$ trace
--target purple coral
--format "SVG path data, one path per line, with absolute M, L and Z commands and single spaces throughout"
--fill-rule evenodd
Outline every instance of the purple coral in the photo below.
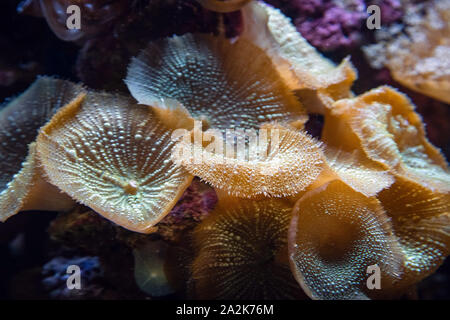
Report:
M 314 13 L 318 16 L 311 18 L 306 15 L 302 15 L 294 20 L 294 22 L 299 32 L 313 45 L 324 51 L 328 51 L 343 48 L 349 48 L 353 47 L 359 43 L 361 38 L 360 31 L 362 27 L 364 19 L 366 19 L 367 15 L 364 2 L 361 0 L 355 0 L 354 5 L 346 7 L 336 4 L 336 2 L 314 0 L 310 2 L 316 2 L 320 5 L 314 8 Z M 311 5 L 305 7 L 309 12 L 311 9 Z
M 380 7 L 381 15 L 381 21 L 382 25 L 387 25 L 391 24 L 400 20 L 403 15 L 403 13 L 402 6 L 400 0 L 374 0 L 376 1 L 371 1 L 370 4 L 374 4 L 379 6 Z
M 185 192 L 176 205 L 172 210 L 166 219 L 172 220 L 173 222 L 178 223 L 187 218 L 195 220 L 200 220 L 213 209 L 217 202 L 217 196 L 214 190 L 203 186 L 207 189 L 201 191 L 202 184 L 198 180 L 194 180 L 194 181 L 191 185 Z
M 363 0 L 294 0 L 290 1 L 276 0 L 268 0 L 267 2 L 279 8 L 286 14 L 291 17 L 298 31 L 313 45 L 319 49 L 325 51 L 329 51 L 339 49 L 349 49 L 359 44 L 364 20 L 367 18 L 366 5 Z
M 158 229 L 158 234 L 165 240 L 174 241 L 187 230 L 192 229 L 201 221 L 213 210 L 218 200 L 215 191 L 210 187 L 196 179 L 194 179 L 191 185 L 184 193 L 178 202 L 168 215 L 156 225 Z

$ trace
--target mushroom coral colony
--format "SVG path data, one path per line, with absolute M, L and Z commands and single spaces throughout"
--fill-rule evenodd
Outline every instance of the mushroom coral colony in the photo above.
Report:
M 427 140 L 422 120 L 407 96 L 385 85 L 356 97 L 349 89 L 358 75 L 347 58 L 337 67 L 306 42 L 281 12 L 260 1 L 198 1 L 210 9 L 225 12 L 241 8 L 244 26 L 241 35 L 232 41 L 219 35 L 189 34 L 153 41 L 130 63 L 125 81 L 131 96 L 95 91 L 71 82 L 42 76 L 24 93 L 6 104 L 0 111 L 0 186 L 0 219 L 4 221 L 20 211 L 39 209 L 61 211 L 83 204 L 123 228 L 145 234 L 155 233 L 159 224 L 172 210 L 196 176 L 213 187 L 218 197 L 218 203 L 185 239 L 190 252 L 183 259 L 182 272 L 192 297 L 225 299 L 292 298 L 336 299 L 370 299 L 399 297 L 438 268 L 450 252 L 450 175 L 447 163 L 440 151 Z M 311 112 L 323 113 L 325 120 L 321 140 L 309 135 L 303 127 Z M 375 266 L 381 271 L 381 290 L 371 290 L 367 285 L 367 269 Z M 161 270 L 161 261 L 139 265 L 139 277 L 155 264 Z

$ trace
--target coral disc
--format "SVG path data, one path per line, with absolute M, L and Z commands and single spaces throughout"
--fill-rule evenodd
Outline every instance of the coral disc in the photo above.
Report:
M 245 145 L 243 141 L 242 152 L 240 153 L 240 144 L 238 144 L 236 153 L 234 151 L 235 145 L 223 143 L 213 146 L 221 137 L 206 147 L 191 141 L 182 140 L 178 143 L 173 156 L 174 161 L 180 164 L 193 174 L 215 187 L 235 196 L 250 198 L 260 195 L 279 197 L 293 195 L 303 190 L 317 178 L 322 170 L 324 159 L 320 143 L 302 131 L 297 131 L 274 124 L 267 124 L 262 127 L 259 133 L 258 141 Z M 267 141 L 263 138 L 267 136 Z M 230 148 L 233 152 L 229 153 Z
M 352 99 L 344 99 L 336 102 L 325 124 L 322 137 L 325 143 L 349 151 L 356 149 L 365 153 L 368 158 L 382 165 L 391 172 L 398 174 L 413 180 L 432 190 L 445 193 L 450 191 L 450 174 L 446 161 L 438 149 L 427 140 L 422 119 L 414 110 L 414 106 L 406 96 L 387 86 L 383 86 Z
M 0 111 L 0 220 L 5 220 L 18 212 L 32 196 L 32 186 L 38 182 L 38 165 L 35 158 L 35 148 L 28 145 L 36 140 L 39 128 L 46 124 L 58 109 L 75 98 L 84 89 L 81 85 L 49 77 L 40 77 L 23 93 L 3 106 Z M 52 201 L 51 196 L 45 199 L 40 199 L 41 204 L 29 209 L 43 209 Z M 59 191 L 53 189 L 52 196 L 59 197 Z
M 306 112 L 280 77 L 271 60 L 263 51 L 248 41 L 240 40 L 233 43 L 229 39 L 207 35 L 196 35 L 189 34 L 179 37 L 169 38 L 150 43 L 137 58 L 133 59 L 129 67 L 126 82 L 131 93 L 139 103 L 166 108 L 167 100 L 177 100 L 187 109 L 193 118 L 205 122 L 208 127 L 222 130 L 238 128 L 245 129 L 257 129 L 261 123 L 275 121 L 301 126 L 307 119 Z
M 234 199 L 219 200 L 219 206 L 194 230 L 194 243 L 198 251 L 192 267 L 197 298 L 204 299 L 289 299 L 303 297 L 303 293 L 290 272 L 287 257 L 287 232 L 291 214 L 291 205 L 283 200 L 277 199 L 266 199 L 258 201 Z
M 450 196 L 432 191 L 409 179 L 397 176 L 396 181 L 391 187 L 380 192 L 377 196 L 391 220 L 395 233 L 399 240 L 405 258 L 404 273 L 400 282 L 395 284 L 395 287 L 404 288 L 416 283 L 432 273 L 439 267 L 450 253 Z
M 158 118 L 151 107 L 133 104 L 131 99 L 111 94 L 90 92 L 84 100 L 79 100 L 62 108 L 42 130 L 38 138 L 38 153 L 50 181 L 78 201 L 90 207 L 105 217 L 130 230 L 146 233 L 153 231 L 152 226 L 162 219 L 169 212 L 183 192 L 189 185 L 193 177 L 182 168 L 172 162 L 170 156 L 174 143 L 171 139 L 171 131 Z
M 313 299 L 367 299 L 369 290 L 366 284 L 368 267 L 376 265 L 380 268 L 382 289 L 385 282 L 390 283 L 400 276 L 402 269 L 402 255 L 388 218 L 378 200 L 374 198 L 369 198 L 355 191 L 340 180 L 334 180 L 321 187 L 307 193 L 297 202 L 293 212 L 293 217 L 289 231 L 289 255 L 292 271 L 304 290 Z

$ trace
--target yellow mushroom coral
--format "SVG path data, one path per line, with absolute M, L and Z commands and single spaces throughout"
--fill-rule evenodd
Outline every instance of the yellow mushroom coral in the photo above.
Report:
M 381 279 L 381 288 L 386 283 L 391 283 L 400 277 L 402 270 L 402 255 L 390 222 L 379 201 L 373 197 L 367 197 L 348 186 L 340 180 L 333 180 L 322 186 L 305 194 L 297 203 L 293 211 L 293 217 L 289 230 L 289 256 L 292 270 L 297 280 L 308 295 L 315 299 L 365 299 L 369 298 L 368 278 L 367 271 L 369 267 L 379 268 Z
M 397 177 L 396 182 L 389 188 L 380 192 L 378 197 L 387 214 L 391 219 L 394 231 L 398 238 L 404 255 L 404 273 L 401 280 L 393 286 L 398 289 L 413 285 L 434 272 L 443 262 L 450 253 L 450 196 L 432 191 L 413 181 L 402 177 Z
M 200 299 L 285 299 L 300 298 L 304 296 L 302 291 L 291 274 L 287 257 L 287 232 L 291 215 L 292 206 L 284 200 L 267 198 L 259 201 L 229 198 L 219 200 L 218 207 L 193 231 L 194 242 L 197 252 L 192 267 L 192 275 L 194 282 L 196 297 Z
M 420 115 L 414 111 L 414 107 L 406 96 L 389 87 L 385 86 L 370 91 L 353 99 L 344 99 L 336 102 L 326 118 L 322 136 L 323 141 L 328 145 L 347 151 L 360 150 L 370 159 L 380 164 L 392 172 L 409 178 L 432 190 L 445 193 L 450 191 L 450 174 L 448 170 L 446 161 L 438 149 L 427 140 Z
M 297 90 L 301 97 L 312 90 L 316 93 L 320 93 L 333 99 L 347 98 L 351 95 L 350 88 L 356 78 L 356 71 L 347 58 L 337 67 L 330 61 L 324 57 L 304 39 L 287 17 L 282 14 L 279 10 L 259 1 L 254 1 L 243 8 L 244 30 L 240 37 L 253 43 L 269 55 L 280 74 L 292 90 Z M 308 108 L 317 108 L 317 106 L 307 104 Z M 324 110 L 313 110 L 322 112 Z
M 250 129 L 257 129 L 261 123 L 275 121 L 301 126 L 307 119 L 306 112 L 282 80 L 270 59 L 262 50 L 245 40 L 233 42 L 229 39 L 207 35 L 196 35 L 188 34 L 180 37 L 168 38 L 150 43 L 137 58 L 133 59 L 129 67 L 126 82 L 131 93 L 140 103 L 165 108 L 168 102 L 179 101 L 189 112 L 194 119 L 203 121 L 206 126 L 221 130 L 237 128 Z
M 49 77 L 40 77 L 22 94 L 5 105 L 0 112 L 0 221 L 4 221 L 20 211 L 31 210 L 66 210 L 73 206 L 74 202 L 66 195 L 60 192 L 57 188 L 50 185 L 42 178 L 42 173 L 37 162 L 34 142 L 38 134 L 38 130 L 49 120 L 58 109 L 75 98 L 84 88 L 80 85 Z
M 317 178 L 322 170 L 324 159 L 320 143 L 302 131 L 297 131 L 275 124 L 267 124 L 262 126 L 258 134 L 248 138 L 247 142 L 241 137 L 240 143 L 227 143 L 227 136 L 224 143 L 221 136 L 216 136 L 216 140 L 206 147 L 189 139 L 184 139 L 178 143 L 173 156 L 174 161 L 180 164 L 190 172 L 220 190 L 232 195 L 246 198 L 250 198 L 262 195 L 277 197 L 293 195 L 303 190 Z M 216 144 L 218 139 L 220 143 Z
M 189 185 L 193 177 L 170 160 L 171 150 L 174 144 L 171 138 L 172 130 L 164 125 L 149 106 L 135 105 L 131 99 L 111 94 L 90 92 L 84 99 L 80 99 L 62 108 L 42 130 L 38 138 L 37 149 L 45 171 L 51 183 L 57 186 L 78 201 L 90 207 L 105 217 L 130 230 L 145 233 L 151 232 L 155 224 L 168 214 L 178 199 Z

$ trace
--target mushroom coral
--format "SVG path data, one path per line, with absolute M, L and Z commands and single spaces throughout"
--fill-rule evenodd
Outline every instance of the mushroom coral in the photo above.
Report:
M 67 195 L 63 194 L 56 188 L 46 183 L 42 177 L 42 173 L 37 162 L 34 142 L 38 134 L 39 128 L 46 124 L 58 109 L 75 98 L 84 89 L 81 85 L 49 77 L 40 77 L 23 93 L 3 106 L 0 112 L 0 215 L 0 221 L 4 221 L 21 210 L 44 210 L 55 211 L 68 209 L 74 204 Z M 46 195 L 45 200 L 42 199 L 42 195 Z
M 243 8 L 244 30 L 240 37 L 253 43 L 269 55 L 280 74 L 286 82 L 291 90 L 296 90 L 301 95 L 313 92 L 330 97 L 335 100 L 341 98 L 346 98 L 351 96 L 350 88 L 356 78 L 356 71 L 347 58 L 337 67 L 330 61 L 324 57 L 302 37 L 290 20 L 277 9 L 258 1 L 255 1 Z M 316 104 L 309 105 L 305 105 L 313 110 L 318 108 Z
M 232 195 L 246 198 L 250 198 L 262 195 L 278 197 L 293 195 L 303 190 L 317 178 L 322 170 L 324 159 L 320 143 L 302 131 L 297 131 L 275 124 L 267 124 L 262 126 L 260 131 L 252 137 L 248 137 L 247 143 L 241 138 L 241 143 L 237 143 L 237 152 L 234 151 L 235 143 L 227 143 L 228 137 L 223 141 L 221 136 L 215 136 L 215 141 L 206 147 L 189 139 L 184 139 L 179 142 L 173 154 L 174 161 L 180 164 L 190 172 L 216 188 Z
M 404 273 L 399 281 L 393 285 L 393 289 L 403 289 L 418 282 L 435 271 L 443 262 L 450 252 L 450 195 L 434 192 L 411 180 L 398 176 L 395 183 L 390 187 L 380 192 L 377 196 L 391 220 L 394 231 L 399 241 L 404 257 Z
M 364 50 L 369 61 L 373 61 L 374 67 L 387 66 L 391 72 L 394 79 L 405 86 L 411 89 L 445 102 L 450 104 L 450 59 L 449 55 L 450 47 L 450 1 L 433 0 L 425 3 L 406 3 L 403 22 L 404 27 L 401 33 L 398 24 L 387 29 L 383 29 L 377 32 L 378 43 L 365 47 Z
M 304 290 L 313 299 L 366 299 L 371 295 L 366 283 L 368 267 L 376 265 L 380 268 L 382 282 L 381 287 L 398 279 L 402 271 L 402 255 L 395 236 L 389 219 L 379 201 L 373 197 L 367 197 L 353 189 L 340 180 L 334 180 L 307 193 L 297 202 L 293 211 L 293 216 L 289 230 L 289 257 L 293 274 Z
M 450 176 L 446 161 L 438 149 L 427 140 L 420 115 L 415 112 L 412 104 L 406 96 L 387 86 L 383 86 L 352 99 L 344 99 L 335 103 L 326 118 L 322 136 L 323 141 L 328 145 L 347 151 L 359 150 L 365 154 L 369 159 L 378 163 L 391 172 L 411 179 L 430 189 L 440 192 L 445 193 L 450 191 Z
M 192 267 L 192 275 L 194 282 L 196 297 L 200 299 L 276 299 L 299 298 L 305 296 L 290 272 L 287 257 L 287 232 L 292 210 L 292 206 L 283 199 L 266 199 L 258 201 L 232 198 L 224 198 L 219 201 L 218 207 L 194 230 L 194 245 L 197 251 Z
M 210 10 L 223 13 L 236 11 L 243 7 L 244 5 L 251 1 L 252 0 L 197 0 L 201 5 Z
M 175 142 L 170 139 L 172 130 L 163 124 L 151 107 L 134 104 L 131 99 L 113 94 L 89 92 L 85 97 L 63 107 L 41 131 L 37 140 L 37 150 L 44 169 L 51 183 L 57 186 L 79 202 L 88 206 L 105 217 L 130 230 L 145 233 L 153 232 L 152 226 L 168 214 L 178 199 L 189 185 L 193 177 L 182 168 L 172 162 L 170 158 L 171 150 Z
M 385 169 L 380 165 L 369 160 L 356 151 L 349 153 L 328 147 L 324 152 L 326 160 L 323 170 L 320 175 L 308 189 L 314 189 L 332 180 L 336 179 L 341 180 L 354 189 L 368 197 L 374 196 L 382 190 L 388 188 L 395 180 L 393 176 Z
M 164 39 L 150 43 L 144 51 L 130 63 L 126 83 L 132 95 L 140 103 L 165 108 L 167 101 L 178 101 L 186 108 L 194 119 L 201 120 L 209 127 L 221 130 L 237 128 L 257 129 L 261 123 L 275 121 L 291 123 L 296 126 L 300 126 L 308 119 L 305 110 L 281 79 L 271 60 L 262 50 L 245 40 L 239 40 L 233 43 L 229 39 L 207 35 L 197 35 L 187 34 L 183 36 Z

